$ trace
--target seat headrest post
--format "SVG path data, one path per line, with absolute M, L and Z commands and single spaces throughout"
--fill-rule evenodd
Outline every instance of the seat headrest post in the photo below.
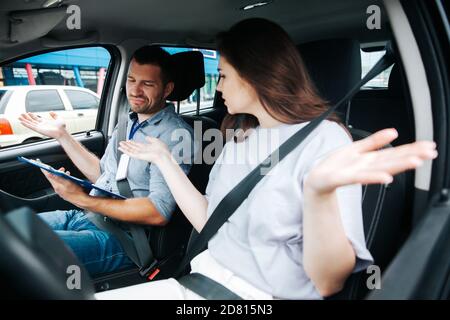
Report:
M 196 113 L 197 117 L 199 115 L 200 105 L 200 88 L 197 88 L 196 91 L 196 100 L 197 104 L 196 109 Z
M 350 123 L 349 122 L 350 118 L 351 106 L 351 101 L 350 99 L 347 103 L 347 106 L 345 116 L 345 125 L 346 127 L 350 127 Z

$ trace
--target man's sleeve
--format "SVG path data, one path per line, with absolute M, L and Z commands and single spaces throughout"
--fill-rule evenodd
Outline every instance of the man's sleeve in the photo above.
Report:
M 170 220 L 171 217 L 176 207 L 176 203 L 168 186 L 161 172 L 157 166 L 151 163 L 150 168 L 149 193 L 148 197 L 158 211 L 166 220 Z M 192 135 L 192 132 L 186 129 L 186 134 L 183 134 L 182 138 L 174 140 L 171 134 L 161 136 L 160 140 L 167 144 L 175 159 L 186 175 L 188 174 L 192 165 L 195 152 L 195 147 Z

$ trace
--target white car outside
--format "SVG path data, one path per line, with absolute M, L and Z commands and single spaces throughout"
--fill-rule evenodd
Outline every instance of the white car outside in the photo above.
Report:
M 95 128 L 100 97 L 95 93 L 88 89 L 72 86 L 40 85 L 29 85 L 25 86 L 8 86 L 0 87 L 0 147 L 8 146 L 34 141 L 45 137 L 25 127 L 19 122 L 18 118 L 21 113 L 32 112 L 37 115 L 44 118 L 49 118 L 49 111 L 53 111 L 65 121 L 68 132 L 73 133 L 91 130 Z

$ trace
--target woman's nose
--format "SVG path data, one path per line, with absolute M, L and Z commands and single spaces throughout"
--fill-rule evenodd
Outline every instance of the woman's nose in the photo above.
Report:
M 221 85 L 222 82 L 220 78 L 217 84 L 216 89 L 216 90 L 220 92 L 222 92 L 222 83 Z

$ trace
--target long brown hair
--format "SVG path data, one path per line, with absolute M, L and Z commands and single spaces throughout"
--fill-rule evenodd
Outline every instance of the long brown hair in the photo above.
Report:
M 225 57 L 242 78 L 254 88 L 264 109 L 274 118 L 282 123 L 295 124 L 309 121 L 317 117 L 326 110 L 328 106 L 326 101 L 320 97 L 307 71 L 299 52 L 288 34 L 278 25 L 268 20 L 260 18 L 250 18 L 242 21 L 231 27 L 228 31 L 219 33 L 217 39 L 219 53 Z M 222 132 L 229 128 L 246 130 L 258 126 L 258 118 L 248 114 L 238 114 L 234 115 L 226 114 L 221 126 Z M 336 114 L 332 114 L 328 119 L 333 121 L 341 122 Z

